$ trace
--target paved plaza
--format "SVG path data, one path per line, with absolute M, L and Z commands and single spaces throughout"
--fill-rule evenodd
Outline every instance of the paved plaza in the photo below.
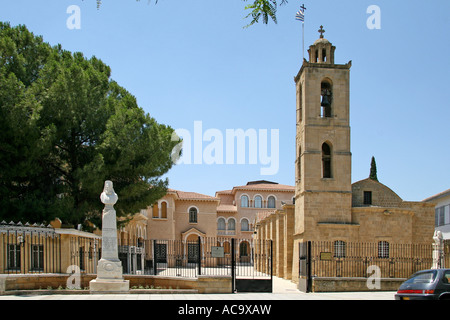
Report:
M 305 293 L 301 292 L 297 289 L 295 284 L 290 281 L 273 276 L 273 293 L 253 293 L 221 294 L 108 294 L 104 295 L 100 294 L 78 294 L 74 295 L 66 294 L 38 295 L 6 295 L 0 296 L 0 300 L 161 300 L 182 300 L 186 301 L 227 300 L 282 300 L 286 301 L 291 300 L 394 300 L 395 292 L 362 292 L 316 293 Z

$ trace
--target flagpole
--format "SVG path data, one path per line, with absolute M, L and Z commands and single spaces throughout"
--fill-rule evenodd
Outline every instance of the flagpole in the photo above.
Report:
M 304 22 L 302 22 L 302 38 L 303 46 L 302 50 L 303 54 L 303 59 L 302 64 L 305 58 L 305 47 L 304 32 Z
M 304 32 L 304 28 L 305 14 L 306 8 L 303 3 L 296 15 L 296 20 L 300 20 L 302 23 L 302 47 L 303 61 L 305 58 L 305 47 Z

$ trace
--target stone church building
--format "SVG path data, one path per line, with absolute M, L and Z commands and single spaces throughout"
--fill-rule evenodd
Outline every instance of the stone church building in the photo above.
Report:
M 434 231 L 434 206 L 428 203 L 403 201 L 396 193 L 381 183 L 369 178 L 352 184 L 350 134 L 350 70 L 353 63 L 339 64 L 335 63 L 335 46 L 322 36 L 324 31 L 321 26 L 320 37 L 309 48 L 309 62 L 305 59 L 295 79 L 297 100 L 296 111 L 296 163 L 295 204 L 285 204 L 281 210 L 277 210 L 271 215 L 257 221 L 255 237 L 259 239 L 270 239 L 274 241 L 274 274 L 297 282 L 299 275 L 299 244 L 309 241 L 328 241 L 334 245 L 328 250 L 335 258 L 338 254 L 334 251 L 343 249 L 348 243 L 375 243 L 384 253 L 378 253 L 378 257 L 389 252 L 390 244 L 431 244 Z

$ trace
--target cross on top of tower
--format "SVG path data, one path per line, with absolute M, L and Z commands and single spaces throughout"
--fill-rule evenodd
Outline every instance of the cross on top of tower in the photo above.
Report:
M 319 30 L 318 31 L 320 34 L 320 38 L 323 39 L 324 38 L 323 33 L 325 33 L 325 30 L 324 30 L 322 25 L 321 25 Z

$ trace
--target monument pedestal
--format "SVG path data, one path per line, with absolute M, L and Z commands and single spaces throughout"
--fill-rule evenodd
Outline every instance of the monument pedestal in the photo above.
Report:
M 90 292 L 93 293 L 129 293 L 129 280 L 124 280 L 122 274 L 122 265 L 120 260 L 116 259 L 105 259 L 103 258 L 99 260 L 97 268 L 97 278 L 90 281 Z
M 101 294 L 128 293 L 129 291 L 129 280 L 124 280 L 116 279 L 118 280 L 106 279 L 97 279 L 99 278 L 90 281 L 90 293 L 94 294 L 97 293 Z

